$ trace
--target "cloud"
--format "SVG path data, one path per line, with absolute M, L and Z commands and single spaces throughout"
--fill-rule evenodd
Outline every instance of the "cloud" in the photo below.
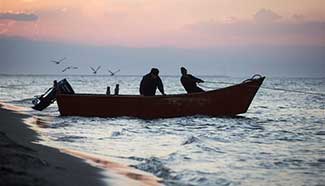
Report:
M 38 20 L 38 16 L 34 14 L 20 13 L 0 13 L 0 19 L 12 20 L 19 21 L 34 21 Z
M 274 13 L 270 10 L 262 9 L 256 13 L 252 20 L 235 20 L 231 22 L 222 22 L 214 21 L 198 22 L 198 23 L 186 26 L 186 29 L 205 37 L 218 43 L 224 43 L 225 44 L 230 43 L 255 44 L 271 44 L 290 45 L 294 44 L 325 46 L 325 22 L 317 21 L 296 21 L 298 20 L 291 21 L 288 19 L 284 19 L 280 21 L 275 21 L 281 18 L 281 16 Z M 295 17 L 302 19 L 302 17 L 296 15 Z
M 305 19 L 304 15 L 299 14 L 296 14 L 292 15 L 292 18 L 296 21 L 303 21 Z
M 0 35 L 3 34 L 5 34 L 9 29 L 6 28 L 2 29 L 0 27 Z
M 230 35 L 247 36 L 257 36 L 278 35 L 299 34 L 309 36 L 320 34 L 324 33 L 325 29 L 325 22 L 310 22 L 294 23 L 284 22 L 278 23 L 258 24 L 250 22 L 245 22 L 240 22 L 227 23 L 211 22 L 204 22 L 197 24 L 192 25 L 191 28 L 195 30 L 207 33 L 214 34 Z
M 267 23 L 272 22 L 281 18 L 281 16 L 280 16 L 271 10 L 267 9 L 262 9 L 258 11 L 254 16 L 255 21 L 258 22 L 263 23 Z

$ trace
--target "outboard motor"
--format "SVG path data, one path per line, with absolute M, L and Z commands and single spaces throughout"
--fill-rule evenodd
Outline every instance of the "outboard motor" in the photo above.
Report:
M 56 100 L 56 95 L 59 94 L 74 94 L 74 91 L 71 86 L 66 79 L 64 79 L 58 82 L 54 81 L 54 83 L 53 87 L 49 88 L 45 93 L 39 96 L 35 96 L 35 100 L 34 98 L 32 102 L 34 104 L 33 109 L 41 111 L 46 108 Z

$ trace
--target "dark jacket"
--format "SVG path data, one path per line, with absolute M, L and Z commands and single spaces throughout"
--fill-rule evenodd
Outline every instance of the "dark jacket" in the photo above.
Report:
M 191 75 L 192 74 L 185 74 L 187 75 L 182 75 L 181 80 L 181 82 L 183 86 L 187 92 L 187 93 L 204 92 L 204 90 L 198 87 L 197 84 L 198 83 L 204 82 L 204 81 Z
M 161 93 L 164 94 L 164 88 L 161 80 L 159 76 L 156 77 L 158 78 L 153 78 L 151 74 L 150 73 L 144 76 L 143 77 L 140 84 L 140 94 L 146 96 L 154 96 L 156 92 L 157 87 Z

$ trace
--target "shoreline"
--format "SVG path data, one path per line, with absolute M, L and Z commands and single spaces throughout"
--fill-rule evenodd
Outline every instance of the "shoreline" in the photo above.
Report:
M 122 164 L 113 162 L 106 158 L 69 149 L 60 148 L 56 148 L 36 143 L 40 140 L 40 136 L 35 129 L 38 127 L 38 118 L 24 113 L 26 108 L 4 103 L 0 101 L 0 116 L 1 120 L 0 125 L 0 182 L 5 185 L 36 185 L 74 185 L 83 186 L 94 185 L 98 186 L 107 185 L 163 185 L 161 180 L 153 175 Z

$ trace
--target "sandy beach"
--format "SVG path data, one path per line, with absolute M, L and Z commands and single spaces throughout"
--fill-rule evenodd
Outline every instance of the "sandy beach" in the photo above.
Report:
M 24 123 L 23 120 L 32 117 L 27 115 L 13 111 L 11 109 L 18 110 L 15 106 L 0 103 L 0 132 L 0 185 L 24 185 L 28 186 L 47 185 L 77 185 L 79 186 L 100 185 L 160 185 L 158 178 L 127 166 L 116 163 L 87 154 L 67 149 L 58 149 L 34 143 L 39 141 L 38 134 Z

